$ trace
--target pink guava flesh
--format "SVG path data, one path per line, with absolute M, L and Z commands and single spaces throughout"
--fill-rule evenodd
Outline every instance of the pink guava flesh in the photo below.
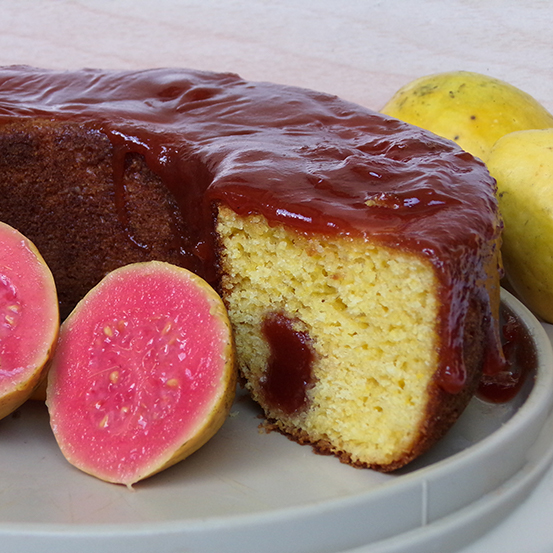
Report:
M 7 412 L 14 409 L 26 399 L 39 379 L 41 370 L 49 358 L 57 337 L 59 325 L 59 311 L 55 285 L 50 271 L 34 245 L 17 231 L 4 223 L 0 223 L 0 399 L 0 416 L 6 416 Z M 17 400 L 12 399 L 17 394 Z
M 234 394 L 234 376 L 230 375 L 229 356 L 232 340 L 228 320 L 220 299 L 208 285 L 187 271 L 158 261 L 131 265 L 113 272 L 85 297 L 62 326 L 59 342 L 50 372 L 47 395 L 52 427 L 64 455 L 75 466 L 105 480 L 129 485 L 155 472 L 173 456 L 175 451 L 203 429 L 232 385 Z

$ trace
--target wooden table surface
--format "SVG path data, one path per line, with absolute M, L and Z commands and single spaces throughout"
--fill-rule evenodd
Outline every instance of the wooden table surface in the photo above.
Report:
M 102 0 L 90 1 L 64 0 L 0 0 L 0 65 L 25 64 L 53 68 L 136 68 L 174 66 L 235 72 L 246 78 L 297 85 L 332 93 L 378 110 L 400 86 L 413 78 L 430 73 L 459 69 L 483 72 L 508 81 L 522 88 L 553 110 L 553 8 L 548 1 L 452 0 L 338 1 L 296 0 Z

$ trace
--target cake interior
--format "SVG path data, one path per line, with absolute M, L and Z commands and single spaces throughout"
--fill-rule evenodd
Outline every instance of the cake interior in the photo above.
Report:
M 221 243 L 222 289 L 235 333 L 239 364 L 248 388 L 274 426 L 302 443 L 308 442 L 321 452 L 338 454 L 344 461 L 361 466 L 378 466 L 393 463 L 417 442 L 427 413 L 430 386 L 438 363 L 438 282 L 432 265 L 424 258 L 371 243 L 365 239 L 345 236 L 308 236 L 282 226 L 271 225 L 260 215 L 240 216 L 223 205 L 219 210 L 217 230 Z M 297 359 L 282 370 L 289 373 L 288 390 L 272 383 L 271 366 L 288 361 L 272 349 L 267 327 L 274 320 L 279 320 L 289 343 L 289 356 Z M 293 403 L 284 394 L 299 398 Z

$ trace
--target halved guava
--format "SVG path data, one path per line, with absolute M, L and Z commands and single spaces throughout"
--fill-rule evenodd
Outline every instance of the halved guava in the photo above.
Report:
M 206 443 L 221 427 L 227 416 L 235 396 L 236 378 L 233 338 L 226 310 L 220 297 L 205 281 L 187 270 L 162 262 L 152 261 L 128 265 L 111 272 L 82 299 L 62 325 L 57 349 L 49 371 L 46 398 L 52 429 L 63 454 L 70 463 L 83 471 L 103 480 L 129 486 L 182 460 Z
M 48 363 L 53 353 L 59 330 L 59 309 L 56 288 L 51 271 L 33 243 L 12 227 L 4 223 L 0 223 L 0 418 L 7 416 L 27 400 L 44 377 Z

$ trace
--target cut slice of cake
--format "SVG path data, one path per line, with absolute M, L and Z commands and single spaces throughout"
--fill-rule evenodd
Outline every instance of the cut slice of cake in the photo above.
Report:
M 440 375 L 440 352 L 443 335 L 440 320 L 450 309 L 443 305 L 440 279 L 433 264 L 419 255 L 372 243 L 363 238 L 306 235 L 281 225 L 271 225 L 260 215 L 242 217 L 224 206 L 219 211 L 217 231 L 221 239 L 222 289 L 234 330 L 240 368 L 246 387 L 265 412 L 268 428 L 279 430 L 300 443 L 313 445 L 318 452 L 338 455 L 345 463 L 389 471 L 404 465 L 436 442 L 464 409 L 481 375 L 485 336 L 477 301 L 473 303 L 463 322 L 466 357 L 463 361 L 466 381 L 461 392 L 449 393 L 444 388 L 445 375 Z

